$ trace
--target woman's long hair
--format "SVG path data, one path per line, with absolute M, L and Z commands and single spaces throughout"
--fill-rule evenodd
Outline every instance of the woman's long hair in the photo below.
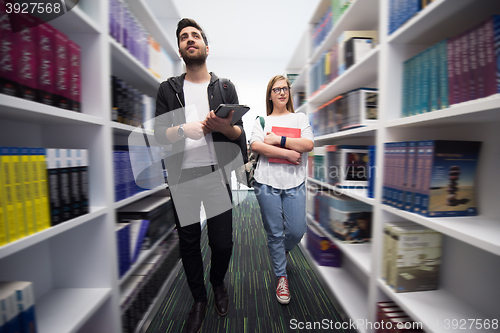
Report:
M 266 100 L 266 112 L 268 117 L 273 111 L 273 103 L 271 99 L 272 88 L 273 86 L 277 81 L 284 80 L 286 81 L 289 91 L 289 96 L 288 101 L 286 105 L 288 111 L 292 113 L 295 113 L 293 105 L 291 90 L 291 85 L 288 79 L 282 75 L 277 75 L 270 79 L 267 87 Z

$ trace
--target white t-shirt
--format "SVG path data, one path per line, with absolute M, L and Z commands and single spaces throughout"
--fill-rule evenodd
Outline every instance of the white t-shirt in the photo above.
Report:
M 209 82 L 201 83 L 193 83 L 185 80 L 183 89 L 184 91 L 186 124 L 195 121 L 203 121 L 206 117 L 210 110 L 207 89 Z M 212 134 L 210 133 L 199 140 L 193 140 L 189 138 L 186 138 L 184 155 L 182 169 L 216 164 L 216 160 L 215 151 L 213 145 Z
M 297 165 L 277 163 L 269 163 L 269 158 L 260 155 L 257 167 L 255 171 L 254 177 L 257 182 L 268 185 L 278 189 L 289 189 L 297 186 L 304 182 L 306 175 L 306 168 L 308 153 L 302 153 L 301 164 Z M 307 117 L 304 113 L 292 113 L 282 116 L 265 116 L 265 127 L 263 131 L 258 117 L 255 121 L 250 140 L 250 145 L 255 141 L 264 142 L 264 138 L 267 132 L 271 132 L 273 126 L 296 128 L 301 128 L 301 138 L 305 138 L 314 142 L 314 138 L 312 130 Z

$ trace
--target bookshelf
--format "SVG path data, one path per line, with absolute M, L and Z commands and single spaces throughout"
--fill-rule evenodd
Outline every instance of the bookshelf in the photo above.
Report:
M 119 202 L 115 202 L 114 191 L 113 145 L 123 143 L 135 127 L 111 121 L 111 98 L 110 75 L 117 75 L 145 94 L 155 97 L 160 81 L 125 49 L 109 36 L 109 1 L 90 0 L 82 2 L 66 14 L 50 22 L 57 29 L 64 33 L 81 47 L 81 113 L 62 109 L 5 95 L 0 95 L 0 146 L 87 149 L 89 153 L 89 213 L 0 247 L 0 280 L 11 280 L 32 281 L 34 286 L 38 332 L 43 333 L 121 333 L 120 288 L 121 281 L 118 277 L 117 248 L 115 230 L 116 210 L 145 197 L 159 193 L 165 186 L 142 192 Z M 166 51 L 172 61 L 172 75 L 179 75 L 182 67 L 175 42 L 168 38 L 144 0 L 126 0 L 135 16 L 143 24 Z M 162 2 L 169 8 L 173 8 L 173 17 L 179 18 L 172 0 Z M 163 294 L 169 288 L 172 281 L 168 279 L 162 289 Z M 143 253 L 139 260 L 145 259 L 149 253 Z M 159 304 L 153 303 L 150 309 L 158 308 Z M 158 297 L 155 302 L 161 302 L 162 298 Z
M 387 34 L 389 22 L 389 0 L 370 1 L 354 0 L 318 47 L 313 50 L 311 33 L 331 1 L 321 1 L 311 20 L 307 38 L 302 36 L 285 72 L 301 74 L 292 87 L 307 92 L 308 100 L 299 111 L 309 113 L 339 94 L 358 87 L 376 87 L 379 91 L 379 119 L 377 124 L 315 137 L 315 146 L 334 144 L 360 144 L 377 146 L 377 175 L 375 185 L 375 198 L 368 198 L 365 192 L 358 190 L 341 190 L 344 194 L 373 206 L 372 243 L 354 250 L 355 245 L 341 244 L 324 231 L 324 235 L 337 244 L 343 253 L 343 263 L 341 268 L 317 266 L 308 253 L 305 239 L 300 246 L 345 318 L 374 322 L 377 302 L 393 300 L 415 321 L 423 323 L 427 333 L 461 332 L 463 328 L 446 327 L 445 320 L 487 319 L 491 320 L 500 318 L 500 290 L 496 283 L 500 265 L 500 208 L 495 190 L 500 184 L 496 173 L 500 164 L 500 130 L 500 94 L 452 105 L 448 108 L 408 117 L 401 117 L 402 101 L 402 62 L 445 38 L 454 36 L 474 26 L 494 13 L 500 14 L 500 4 L 496 1 L 485 0 L 479 5 L 474 0 L 435 0 L 391 34 Z M 428 218 L 383 204 L 381 199 L 383 176 L 383 143 L 430 139 L 483 141 L 476 179 L 479 216 L 469 217 Z M 382 281 L 380 272 L 383 257 L 382 230 L 384 222 L 411 221 L 443 233 L 443 242 L 439 290 L 397 294 Z M 379 45 L 364 58 L 312 96 L 309 85 L 309 70 L 323 54 L 333 46 L 341 32 L 345 30 L 364 30 L 375 29 L 379 31 Z M 307 178 L 308 185 L 325 187 L 340 192 L 338 188 L 312 178 Z M 473 327 L 468 331 L 487 332 L 485 327 Z M 322 229 L 308 214 L 308 223 Z M 358 331 L 372 333 L 375 329 L 363 327 Z M 307 61 L 302 62 L 304 49 L 308 51 Z M 363 303 L 354 304 L 357 297 Z M 303 67 L 297 68 L 297 63 L 303 63 Z

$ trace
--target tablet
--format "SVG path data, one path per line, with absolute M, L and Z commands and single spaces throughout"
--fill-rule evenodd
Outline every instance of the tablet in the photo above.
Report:
M 215 109 L 215 113 L 218 117 L 222 118 L 226 118 L 231 110 L 235 110 L 232 118 L 231 125 L 233 125 L 251 108 L 245 105 L 231 104 L 220 104 L 216 110 Z

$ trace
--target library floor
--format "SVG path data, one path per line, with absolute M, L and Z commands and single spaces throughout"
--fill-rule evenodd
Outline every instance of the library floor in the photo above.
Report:
M 213 305 L 213 292 L 208 280 L 208 275 L 211 255 L 208 240 L 206 226 L 203 230 L 201 243 L 204 262 L 206 287 L 208 292 L 208 305 L 205 319 L 201 331 L 207 333 L 227 332 L 248 333 L 260 332 L 267 333 L 294 332 L 346 332 L 332 329 L 299 329 L 299 322 L 307 323 L 320 322 L 324 319 L 335 322 L 343 321 L 325 292 L 316 276 L 298 247 L 291 251 L 287 268 L 291 297 L 291 302 L 286 306 L 280 305 L 276 299 L 275 292 L 277 281 L 273 274 L 267 247 L 265 231 L 262 226 L 260 209 L 252 190 L 247 195 L 233 211 L 233 237 L 234 245 L 232 259 L 225 280 L 230 298 L 230 308 L 226 317 L 219 317 Z M 148 328 L 147 333 L 162 333 L 181 332 L 193 301 L 182 267 L 161 306 Z M 234 192 L 241 197 L 244 192 Z M 235 202 L 241 201 L 235 196 Z

